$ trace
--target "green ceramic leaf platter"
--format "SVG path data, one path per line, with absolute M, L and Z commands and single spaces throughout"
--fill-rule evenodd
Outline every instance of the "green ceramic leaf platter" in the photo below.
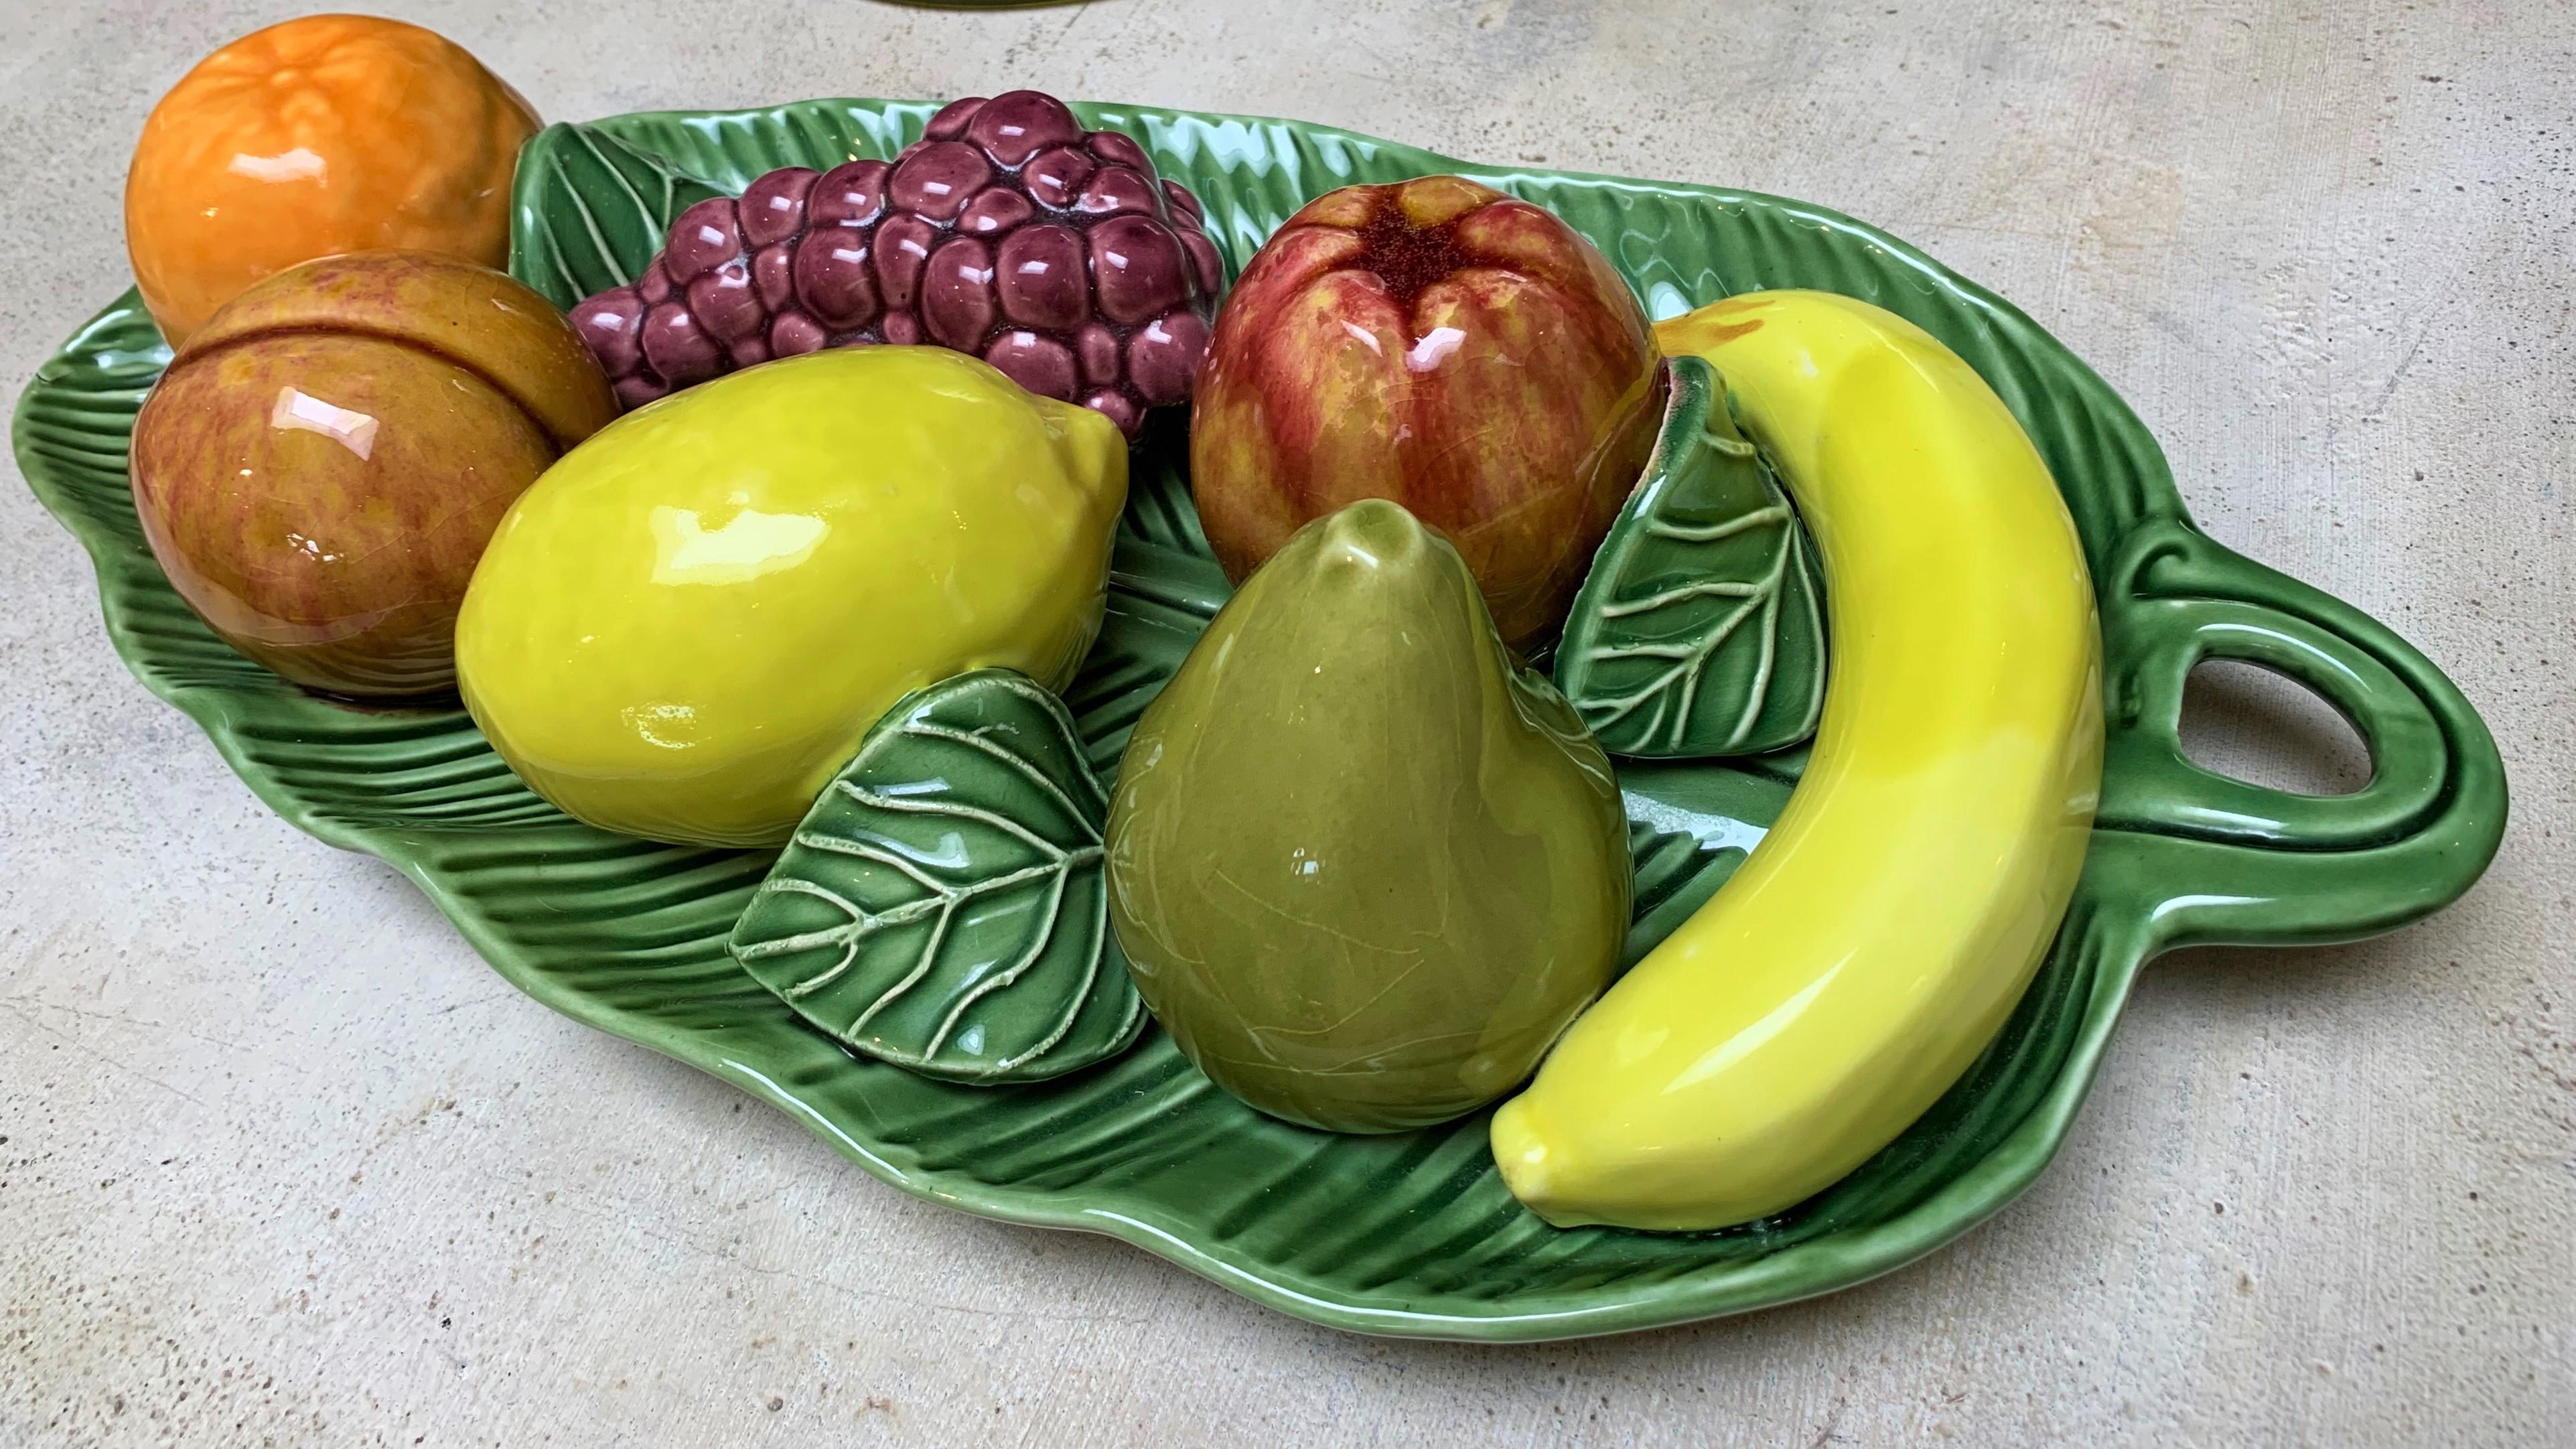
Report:
M 1828 1292 L 1900 1266 L 1965 1232 L 2029 1185 L 2063 1139 L 2142 961 L 2183 943 L 2319 943 L 2383 932 L 2442 907 L 2469 887 L 2495 851 L 2506 813 L 2503 773 L 2489 733 L 2452 685 L 2403 640 L 2353 608 L 2219 547 L 2191 527 L 2154 440 L 2101 380 L 2019 311 L 1897 240 L 1819 207 L 1721 188 L 1472 165 L 1318 125 L 1088 104 L 1084 120 L 1127 130 L 1198 194 L 1234 267 L 1302 201 L 1338 185 L 1453 169 L 1548 206 L 1599 244 L 1658 316 L 1754 288 L 1803 285 L 1866 297 L 1923 325 L 1973 364 L 2021 419 L 2054 472 L 2082 534 L 2104 621 L 2109 742 L 2099 827 L 2058 942 L 1997 1042 L 1921 1122 L 1838 1185 L 1775 1220 L 1699 1236 L 1550 1228 L 1511 1200 L 1489 1163 L 1483 1117 L 1389 1138 L 1334 1137 L 1263 1119 L 1199 1078 L 1158 1030 L 1100 1067 L 1001 1089 L 950 1084 L 852 1054 L 735 966 L 724 942 L 772 862 L 768 855 L 657 846 L 580 827 L 522 789 L 455 707 L 363 712 L 296 692 L 216 641 L 171 592 L 141 540 L 123 467 L 132 415 L 167 355 L 130 292 L 81 329 L 39 373 L 16 413 L 16 455 L 33 488 L 92 553 L 112 640 L 143 683 L 194 717 L 260 798 L 321 840 L 382 856 L 416 881 L 502 975 L 555 1009 L 711 1072 L 790 1112 L 878 1179 L 1004 1221 L 1108 1232 L 1281 1311 L 1362 1333 L 1483 1340 L 1545 1340 L 1682 1323 Z M 705 187 L 732 192 L 765 168 L 889 154 L 918 133 L 931 105 L 826 100 L 734 114 L 650 113 L 543 132 L 520 168 L 515 270 L 561 303 L 623 277 L 650 255 L 662 218 Z M 1126 732 L 1226 593 L 1189 510 L 1179 423 L 1164 418 L 1139 452 L 1102 640 L 1066 698 L 1095 770 L 1113 771 Z M 1620 769 L 1638 872 L 1631 960 L 1711 894 L 1789 797 L 1800 755 L 1793 751 L 1734 762 L 1628 762 Z M 2250 659 L 2305 683 L 2350 716 L 2375 756 L 2372 780 L 2347 797 L 2292 796 L 2202 772 L 2181 755 L 2176 724 L 2185 675 L 2207 657 Z
M 1696 758 L 1764 753 L 1797 745 L 1814 733 L 1823 704 L 1826 667 L 1823 607 L 1812 543 L 1776 475 L 1735 422 L 1712 365 L 1699 357 L 1670 359 L 1667 410 L 1655 454 L 1600 549 L 1574 601 L 1552 664 L 1557 685 L 1610 752 L 1629 757 Z

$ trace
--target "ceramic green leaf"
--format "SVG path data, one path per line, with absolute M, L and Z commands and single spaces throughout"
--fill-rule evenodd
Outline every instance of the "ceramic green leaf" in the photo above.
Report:
M 1069 713 L 1051 693 L 1015 671 L 987 670 L 961 676 L 912 695 L 880 721 L 803 821 L 733 932 L 729 947 L 747 971 L 806 1020 L 855 1050 L 937 1078 L 974 1083 L 1034 1082 L 1092 1065 L 1130 1047 L 1146 1017 L 1106 920 L 1102 837 L 1106 800 Z
M 224 646 L 176 599 L 143 543 L 124 474 L 130 421 L 166 353 L 131 292 L 111 304 L 39 369 L 16 414 L 16 456 L 39 498 L 90 551 L 111 641 L 143 683 L 195 719 L 250 789 L 304 831 L 384 858 L 415 881 L 503 977 L 560 1012 L 695 1065 L 807 1123 L 862 1171 L 930 1200 L 1009 1221 L 1111 1234 L 1284 1312 L 1361 1332 L 1448 1338 L 1542 1340 L 1671 1324 L 1824 1293 L 1893 1269 L 1972 1228 L 2036 1179 L 2076 1118 L 2141 962 L 2174 944 L 2345 940 L 2417 920 L 2465 891 L 2495 850 L 2506 814 L 2501 763 L 2473 709 L 2417 650 L 2360 611 L 2225 550 L 2192 527 L 2154 439 L 2099 377 L 2024 314 L 1894 237 L 1809 204 L 1718 187 L 1473 165 L 1388 141 L 1298 122 L 1080 103 L 1085 124 L 1125 129 L 1205 203 L 1210 232 L 1237 265 L 1297 207 L 1334 186 L 1454 170 L 1548 207 L 1596 243 L 1658 317 L 1757 287 L 1815 287 L 1873 300 L 1925 328 L 1975 366 L 2030 432 L 2075 516 L 2103 610 L 2108 735 L 2102 805 L 2083 880 L 2054 948 L 2002 1034 L 1964 1080 L 1896 1143 L 1807 1205 L 1741 1230 L 1688 1236 L 1551 1228 L 1519 1208 L 1493 1171 L 1482 1115 L 1411 1134 L 1334 1138 L 1264 1118 L 1211 1086 L 1157 1029 L 1094 1069 L 1002 1091 L 936 1080 L 849 1052 L 750 978 L 726 952 L 727 936 L 772 863 L 764 854 L 665 847 L 583 828 L 523 789 L 456 708 L 358 711 L 299 693 Z M 930 104 L 829 99 L 745 112 L 644 114 L 546 130 L 519 167 L 513 270 L 561 301 L 629 234 L 648 256 L 671 197 L 575 154 L 612 141 L 708 188 L 732 193 L 764 169 L 887 155 L 918 135 Z M 1190 514 L 1182 418 L 1164 416 L 1136 454 L 1101 639 L 1065 696 L 1094 770 L 1110 769 L 1137 718 L 1227 594 Z M 1630 960 L 1715 889 L 1790 798 L 1798 753 L 1737 760 L 1617 761 L 1637 865 Z M 2371 746 L 2373 781 L 2346 797 L 2295 797 L 2197 770 L 2177 743 L 2182 681 L 2211 655 L 2257 659 L 2327 695 Z
M 670 219 L 697 201 L 725 193 L 606 132 L 590 128 L 566 129 L 553 144 L 523 156 L 520 191 L 598 198 L 598 204 L 585 209 L 579 224 L 526 230 L 513 262 L 514 273 L 566 308 L 582 296 L 623 283 L 640 272 L 663 242 Z
M 1634 757 L 1702 757 L 1761 753 L 1799 743 L 1813 733 L 1822 705 L 1826 667 L 1820 585 L 1802 524 L 1767 462 L 1736 424 L 1711 365 L 1697 357 L 1673 358 L 1665 425 L 1643 481 L 1622 510 L 1574 602 L 1554 660 L 1555 682 L 1611 753 Z

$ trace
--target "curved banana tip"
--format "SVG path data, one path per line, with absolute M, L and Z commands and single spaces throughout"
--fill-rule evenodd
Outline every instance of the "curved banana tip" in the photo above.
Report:
M 1495 1114 L 1489 1128 L 1490 1149 L 1508 1190 L 1526 1207 L 1556 1227 L 1570 1227 L 1593 1221 L 1585 1217 L 1564 1215 L 1562 1206 L 1551 1201 L 1560 1176 L 1535 1112 L 1525 1095 L 1506 1102 Z

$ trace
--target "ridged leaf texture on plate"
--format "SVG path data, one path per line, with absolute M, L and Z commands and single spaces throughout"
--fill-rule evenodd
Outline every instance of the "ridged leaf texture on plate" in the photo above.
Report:
M 989 1217 L 1115 1234 L 1283 1311 L 1357 1331 L 1454 1338 L 1547 1339 L 1680 1322 L 1828 1291 L 1894 1267 L 1963 1232 L 2028 1184 L 2064 1135 L 2139 960 L 2170 940 L 2323 939 L 2400 924 L 2457 896 L 2492 851 L 2502 806 L 2491 741 L 2421 657 L 2350 609 L 2216 549 L 2190 530 L 2154 442 L 2097 377 L 2013 308 L 1887 236 L 1815 207 L 1725 189 L 1463 165 L 1418 150 L 1300 123 L 1084 104 L 1084 120 L 1129 131 L 1200 197 L 1233 267 L 1305 200 L 1337 185 L 1455 169 L 1551 207 L 1602 247 L 1659 316 L 1759 286 L 1814 286 L 1871 299 L 1926 327 L 1977 367 L 2028 428 L 2066 493 L 2097 580 L 2140 592 L 2104 600 L 2114 765 L 2101 830 L 2058 944 L 2004 1031 L 1962 1082 L 1880 1157 L 1781 1219 L 1707 1236 L 1552 1229 L 1518 1208 L 1491 1169 L 1482 1117 L 1394 1138 L 1333 1138 L 1262 1118 L 1207 1084 L 1157 1031 L 1100 1067 L 1005 1091 L 941 1083 L 852 1053 L 803 1021 L 731 961 L 725 939 L 771 863 L 765 854 L 680 849 L 602 834 L 565 819 L 518 785 L 455 707 L 363 712 L 302 695 L 225 648 L 177 601 L 142 543 L 123 467 L 132 415 L 166 355 L 131 293 L 86 326 L 40 371 L 17 412 L 16 451 L 31 485 L 92 553 L 112 640 L 141 680 L 195 718 L 259 797 L 322 840 L 383 856 L 419 883 L 502 975 L 555 1009 L 703 1068 L 787 1110 L 879 1179 Z M 2264 849 L 2247 799 L 2228 796 L 2227 842 L 2206 840 L 2171 729 L 2197 635 L 2257 609 L 2299 621 L 2266 639 L 2332 641 L 2414 692 L 2439 728 L 2399 731 L 2370 700 L 2345 700 L 2393 784 L 2372 800 L 2372 832 L 2305 850 Z M 562 302 L 648 256 L 663 212 L 779 165 L 889 155 L 918 133 L 930 105 L 833 100 L 744 113 L 639 115 L 543 132 L 522 160 L 514 247 L 519 273 Z M 1189 512 L 1183 425 L 1169 414 L 1150 425 L 1131 478 L 1102 639 L 1065 695 L 1095 770 L 1111 772 L 1133 722 L 1227 593 Z M 1621 769 L 1638 871 L 1632 959 L 1713 892 L 1788 798 L 1801 754 L 1792 750 L 1739 763 L 1632 761 Z
M 1770 466 L 1736 423 L 1713 368 L 1703 358 L 1672 358 L 1667 413 L 1655 454 L 1599 551 L 1573 604 L 1552 665 L 1556 683 L 1610 753 L 1633 757 L 1688 758 L 1761 753 L 1796 745 L 1813 733 L 1822 707 L 1826 663 L 1820 585 L 1804 527 Z
M 1065 705 L 1030 678 L 1004 669 L 964 674 L 908 697 L 873 728 L 800 825 L 733 932 L 730 949 L 748 972 L 812 1024 L 864 1054 L 944 1080 L 986 1084 L 1039 1081 L 1102 1062 L 1131 1046 L 1147 1017 L 1108 922 L 1103 846 L 1107 798 Z

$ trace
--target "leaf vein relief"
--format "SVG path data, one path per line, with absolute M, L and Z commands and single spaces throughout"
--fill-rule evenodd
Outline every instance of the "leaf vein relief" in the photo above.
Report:
M 940 949 L 955 918 L 959 900 L 951 897 L 938 900 L 934 924 L 927 940 L 904 975 L 865 1007 L 852 1021 L 846 1031 L 848 1037 L 858 1037 L 878 1015 L 905 995 L 934 969 Z M 936 1041 L 921 1054 L 926 1057 L 936 1051 Z
M 1803 525 L 1758 447 L 1739 434 L 1714 372 L 1692 359 L 1676 359 L 1665 450 L 1620 515 L 1576 601 L 1556 663 L 1558 685 L 1611 753 L 1652 759 L 1759 754 L 1795 744 L 1813 731 L 1822 698 L 1824 640 Z
M 1655 611 L 1670 605 L 1704 597 L 1758 599 L 1766 596 L 1765 584 L 1751 584 L 1734 581 L 1709 581 L 1674 588 L 1648 597 L 1607 606 L 1601 611 L 1604 618 L 1617 618 Z M 1641 652 L 1645 646 L 1608 646 L 1595 650 L 1596 657 L 1613 658 Z M 1776 574 L 1767 582 L 1776 586 Z
M 944 883 L 902 856 L 865 841 L 844 839 L 815 832 L 800 831 L 794 842 L 804 848 L 862 859 L 894 869 L 920 884 L 924 889 L 936 892 L 945 889 Z
M 1103 841 L 1107 800 L 1067 706 L 1023 677 L 992 669 L 963 675 L 913 695 L 876 727 L 796 833 L 733 936 L 732 949 L 740 966 L 811 1024 L 852 1050 L 931 1076 L 962 1082 L 1033 1082 L 1122 1052 L 1141 1032 L 1145 1015 L 1106 922 Z M 819 901 L 844 919 L 818 928 L 802 900 Z M 973 829 L 934 829 L 937 843 L 919 840 L 921 821 L 953 821 Z M 1064 920 L 1086 898 L 1090 919 Z
M 1652 520 L 1648 526 L 1655 536 L 1688 542 L 1714 542 L 1743 533 L 1760 526 L 1785 522 L 1791 516 L 1785 507 L 1772 506 L 1712 525 L 1696 526 L 1679 524 L 1663 519 Z
M 1014 771 L 1040 790 L 1064 810 L 1066 817 L 1096 840 L 1099 833 L 1090 830 L 1084 819 L 1084 812 L 1058 783 L 1025 758 L 1002 748 L 991 740 L 993 726 L 966 733 L 929 723 L 911 726 L 907 732 L 917 737 L 946 740 L 977 751 Z M 1083 782 L 1096 806 L 1102 799 L 1097 781 L 1086 773 Z
M 951 801 L 932 799 L 909 799 L 872 793 L 854 785 L 844 784 L 841 788 L 849 797 L 868 807 L 898 814 L 942 816 L 975 821 L 1018 840 L 1052 860 L 1064 859 L 1065 851 L 1028 828 L 995 811 Z
M 1593 651 L 1594 658 L 1667 657 L 1678 661 L 1637 690 L 1603 701 L 1610 709 L 1586 708 L 1596 732 L 1626 716 L 1650 697 L 1658 700 L 1657 722 L 1665 718 L 1660 698 L 1679 681 L 1682 692 L 1672 715 L 1671 743 L 1678 745 L 1707 663 L 1747 620 L 1759 611 L 1770 617 L 1762 602 L 1770 595 L 1758 586 L 1701 641 L 1676 653 L 1662 652 L 1675 646 L 1643 645 L 1604 647 Z M 1757 714 L 1763 699 L 1758 691 L 1749 695 L 1750 709 Z M 1744 730 L 1740 726 L 1725 742 L 1730 745 L 1740 743 Z M 1769 582 L 1776 588 L 1778 574 L 1776 569 Z

